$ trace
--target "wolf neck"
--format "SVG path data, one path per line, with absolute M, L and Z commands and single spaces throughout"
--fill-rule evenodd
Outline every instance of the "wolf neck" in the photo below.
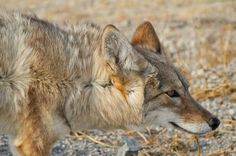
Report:
M 68 58 L 67 65 L 67 72 L 70 78 L 73 82 L 72 88 L 65 97 L 66 101 L 63 107 L 65 108 L 65 115 L 73 130 L 90 129 L 96 129 L 123 128 L 131 124 L 137 124 L 141 121 L 140 114 L 142 108 L 143 94 L 143 83 L 141 79 L 135 78 L 135 82 L 129 86 L 124 86 L 120 76 L 112 75 L 107 68 L 107 65 L 103 57 L 98 55 L 99 47 L 99 38 L 101 32 L 99 28 L 92 28 L 87 25 L 83 25 L 75 31 L 71 28 L 66 30 L 68 33 L 68 43 L 71 47 L 67 48 Z M 132 92 L 133 87 L 136 91 L 130 95 L 126 95 L 129 88 Z M 115 85 L 111 85 L 111 78 L 116 81 Z
M 129 84 L 133 86 L 131 87 L 125 85 L 122 78 L 126 79 L 120 75 L 112 75 L 107 69 L 105 61 L 100 56 L 95 55 L 96 51 L 92 56 L 90 60 L 90 65 L 83 74 L 79 80 L 75 91 L 71 92 L 65 107 L 66 112 L 70 112 L 66 114 L 73 130 L 96 129 L 105 129 L 120 128 L 124 128 L 128 125 L 133 124 L 137 124 L 141 121 L 140 117 L 140 113 L 142 108 L 143 94 L 143 81 L 137 78 L 134 84 Z M 132 95 L 128 95 L 128 89 L 132 92 L 133 87 L 135 91 Z M 127 79 L 127 83 L 129 80 Z

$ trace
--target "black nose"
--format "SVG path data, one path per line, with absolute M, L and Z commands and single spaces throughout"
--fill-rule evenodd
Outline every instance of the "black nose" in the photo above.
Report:
M 214 117 L 212 117 L 209 121 L 208 123 L 212 129 L 213 130 L 215 130 L 220 124 L 220 120 L 218 118 Z

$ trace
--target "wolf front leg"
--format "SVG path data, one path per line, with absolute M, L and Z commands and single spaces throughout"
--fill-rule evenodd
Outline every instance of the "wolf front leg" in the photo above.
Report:
M 41 130 L 29 131 L 27 131 L 17 136 L 13 143 L 15 147 L 16 150 L 15 151 L 13 147 L 13 155 L 20 156 L 47 156 L 50 154 L 50 150 L 56 139 L 57 138 L 51 135 L 50 137 L 49 133 L 45 132 L 43 134 Z M 39 133 L 40 132 L 42 133 Z
M 15 139 L 13 143 L 20 156 L 47 156 L 50 154 L 50 150 L 52 146 L 57 139 L 57 135 L 56 134 L 55 129 L 52 128 L 52 123 L 50 113 L 37 108 L 31 105 L 30 110 L 23 116 L 25 116 L 21 123 Z
M 31 85 L 35 87 L 30 87 L 28 91 L 28 98 L 27 103 L 23 109 L 21 114 L 18 115 L 19 123 L 14 142 L 14 146 L 15 146 L 20 156 L 47 156 L 50 154 L 50 150 L 53 144 L 55 143 L 59 136 L 58 129 L 54 127 L 53 120 L 55 114 L 56 104 L 55 100 L 57 97 L 52 93 L 54 90 L 50 88 L 50 84 L 46 86 L 44 83 L 36 83 Z

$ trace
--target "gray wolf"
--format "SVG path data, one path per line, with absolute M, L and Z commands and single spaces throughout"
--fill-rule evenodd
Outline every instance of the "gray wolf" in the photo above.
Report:
M 9 134 L 11 149 L 14 155 L 29 156 L 44 156 L 49 155 L 51 146 L 59 139 L 71 131 L 94 129 L 100 129 L 104 130 L 120 128 L 125 129 L 144 127 L 154 128 L 158 125 L 166 126 L 170 125 L 191 133 L 201 134 L 216 129 L 220 123 L 218 119 L 198 104 L 189 94 L 187 82 L 181 74 L 167 59 L 152 25 L 148 22 L 141 24 L 136 31 L 131 42 L 114 26 L 108 24 L 104 29 L 92 23 L 82 23 L 75 25 L 67 25 L 59 26 L 40 19 L 33 15 L 5 11 L 0 13 L 0 133 Z

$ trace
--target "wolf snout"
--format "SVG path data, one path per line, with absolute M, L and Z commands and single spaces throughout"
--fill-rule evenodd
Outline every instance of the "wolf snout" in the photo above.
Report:
M 212 129 L 213 130 L 214 130 L 220 125 L 220 121 L 217 117 L 213 117 L 209 119 L 208 123 L 209 125 Z

